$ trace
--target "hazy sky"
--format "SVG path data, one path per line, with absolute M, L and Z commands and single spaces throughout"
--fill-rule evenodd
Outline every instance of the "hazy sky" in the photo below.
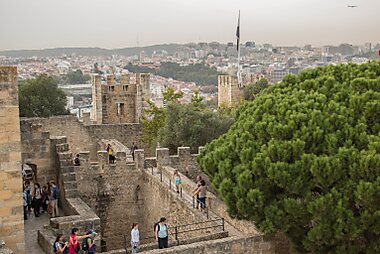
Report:
M 234 41 L 238 10 L 241 9 L 241 38 L 243 42 L 250 40 L 260 43 L 268 42 L 278 45 L 302 45 L 310 43 L 317 46 L 344 42 L 362 45 L 366 42 L 380 42 L 380 0 L 0 0 L 0 50 L 63 47 L 95 47 L 116 48 L 136 46 L 138 40 L 140 46 L 162 43 L 180 43 L 206 41 L 216 41 L 223 42 Z M 349 4 L 358 5 L 358 8 L 347 8 Z

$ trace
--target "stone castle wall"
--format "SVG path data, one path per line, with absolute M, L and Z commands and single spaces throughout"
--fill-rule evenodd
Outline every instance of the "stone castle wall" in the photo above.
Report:
M 90 157 L 95 161 L 97 152 L 100 149 L 97 144 L 102 139 L 116 139 L 128 147 L 132 147 L 132 141 L 140 147 L 142 128 L 141 124 L 135 124 L 85 125 L 74 116 L 69 115 L 67 116 L 59 116 L 47 118 L 22 118 L 20 123 L 21 127 L 21 136 L 23 151 L 23 161 L 25 162 L 28 158 L 32 158 L 32 153 L 37 160 L 35 164 L 44 168 L 48 167 L 51 156 L 51 151 L 49 152 L 48 143 L 49 135 L 45 132 L 49 132 L 50 136 L 66 136 L 72 153 L 76 154 L 82 151 L 90 151 Z
M 24 234 L 23 208 L 21 166 L 20 126 L 19 117 L 18 95 L 17 76 L 17 67 L 0 66 L 0 121 L 1 125 L 0 132 L 0 240 L 5 241 L 6 246 L 10 248 L 15 254 L 25 253 Z
M 160 217 L 166 217 L 170 226 L 180 225 L 194 223 L 199 221 L 200 216 L 185 203 L 180 199 L 178 194 L 169 192 L 168 187 L 164 185 L 155 177 L 144 171 L 137 170 L 135 164 L 126 162 L 125 158 L 126 154 L 119 153 L 116 155 L 118 159 L 116 164 L 108 164 L 107 155 L 105 151 L 99 151 L 97 163 L 90 162 L 88 153 L 81 153 L 81 166 L 75 168 L 79 196 L 100 216 L 101 232 L 104 245 L 109 246 L 102 251 L 108 251 L 112 249 L 124 248 L 126 239 L 128 244 L 130 240 L 130 232 L 132 223 L 137 222 L 139 226 L 141 238 L 151 238 L 141 240 L 142 243 L 148 243 L 154 241 L 153 227 L 154 223 L 158 221 Z M 186 239 L 193 236 L 183 234 L 181 239 Z

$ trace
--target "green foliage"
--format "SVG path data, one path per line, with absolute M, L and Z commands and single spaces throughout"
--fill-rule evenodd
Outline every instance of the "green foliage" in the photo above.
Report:
M 156 146 L 158 139 L 158 133 L 160 129 L 164 127 L 166 120 L 167 112 L 165 108 L 160 108 L 156 106 L 152 101 L 148 101 L 150 108 L 145 110 L 144 115 L 142 120 L 143 130 L 142 141 L 146 144 L 150 151 L 147 151 L 153 153 L 154 149 Z M 174 88 L 169 87 L 163 95 L 164 99 L 167 103 L 178 103 L 178 100 L 183 97 L 183 92 L 175 92 Z
M 176 104 L 172 103 L 167 106 L 167 118 L 164 127 L 159 132 L 159 138 L 160 142 L 164 147 L 168 147 L 172 154 L 177 152 L 177 147 L 184 146 L 190 146 L 193 153 L 197 152 L 198 147 L 202 146 L 223 134 L 227 131 L 233 122 L 231 115 L 223 114 L 206 109 L 204 103 L 195 102 L 185 105 Z
M 263 78 L 254 83 L 250 84 L 245 87 L 243 91 L 245 100 L 251 101 L 255 99 L 256 95 L 257 95 L 263 90 L 269 86 L 269 83 L 267 79 Z
M 166 91 L 166 92 L 163 93 L 164 102 L 165 100 L 168 103 L 172 102 L 174 103 L 178 103 L 181 98 L 183 97 L 183 93 L 182 91 L 176 92 L 175 91 L 173 88 L 169 87 L 168 87 Z
M 137 73 L 138 72 L 150 73 L 168 78 L 172 78 L 176 80 L 179 80 L 187 82 L 194 82 L 200 85 L 206 85 L 210 84 L 217 85 L 217 79 L 218 73 L 215 68 L 211 68 L 201 63 L 192 65 L 185 66 L 181 66 L 176 63 L 162 63 L 159 69 L 155 69 L 147 67 L 143 67 L 132 65 L 127 65 L 123 68 L 130 70 L 129 71 Z
M 327 66 L 303 71 L 298 76 L 288 75 L 283 81 L 264 90 L 254 101 L 243 104 L 238 110 L 235 122 L 227 133 L 206 146 L 199 159 L 200 166 L 209 175 L 213 185 L 228 205 L 229 213 L 235 217 L 254 221 L 259 228 L 267 233 L 274 233 L 278 230 L 284 231 L 293 242 L 298 250 L 319 253 L 380 253 L 380 66 L 380 62 L 372 62 L 362 65 L 351 65 Z
M 196 90 L 193 94 L 192 96 L 191 103 L 194 108 L 195 109 L 200 110 L 205 108 L 206 106 L 206 105 L 203 100 L 204 100 L 202 96 L 200 94 L 199 90 Z
M 144 144 L 146 144 L 149 149 L 148 153 L 152 153 L 154 152 L 154 148 L 157 142 L 158 138 L 158 131 L 165 125 L 166 117 L 166 109 L 157 107 L 153 102 L 149 101 L 148 101 L 150 108 L 145 110 L 145 115 L 144 115 L 142 120 L 143 130 L 142 140 Z
M 34 79 L 29 79 L 19 85 L 19 99 L 20 117 L 49 117 L 55 115 L 64 115 L 70 113 L 65 109 L 66 103 L 66 96 L 62 89 L 58 89 L 56 80 L 52 77 L 43 74 Z
M 88 75 L 83 75 L 82 71 L 78 69 L 79 70 L 67 72 L 69 73 L 60 77 L 59 76 L 59 80 L 60 84 L 83 84 L 90 80 L 92 78 Z

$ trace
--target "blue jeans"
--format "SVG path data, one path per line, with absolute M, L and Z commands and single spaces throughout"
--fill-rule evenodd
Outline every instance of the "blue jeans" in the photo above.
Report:
M 137 242 L 131 242 L 131 246 L 132 252 L 130 253 L 135 254 L 138 252 L 138 248 L 139 246 Z

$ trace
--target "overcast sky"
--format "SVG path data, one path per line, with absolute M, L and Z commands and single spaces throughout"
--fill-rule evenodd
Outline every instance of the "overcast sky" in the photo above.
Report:
M 235 33 L 238 11 L 241 8 L 241 40 L 244 42 L 248 40 L 260 43 L 268 42 L 277 45 L 303 45 L 309 43 L 316 46 L 342 43 L 363 44 L 367 42 L 380 42 L 380 0 L 0 0 L 0 50 L 15 49 L 31 49 L 61 47 L 96 47 L 113 48 L 132 47 L 137 45 L 142 46 L 163 43 L 180 43 L 206 41 L 217 41 L 222 42 L 235 41 Z M 348 8 L 347 5 L 358 5 L 358 8 Z

